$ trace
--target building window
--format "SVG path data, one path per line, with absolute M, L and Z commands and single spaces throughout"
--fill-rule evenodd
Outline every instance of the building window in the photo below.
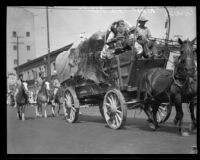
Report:
M 17 64 L 17 59 L 14 59 L 14 64 Z
M 17 50 L 17 46 L 15 44 L 13 47 L 13 50 Z
M 30 50 L 30 46 L 28 44 L 27 49 L 29 52 Z
M 15 31 L 13 31 L 12 34 L 13 37 L 16 37 L 17 36 L 17 32 Z
M 30 37 L 30 32 L 26 32 L 26 37 Z

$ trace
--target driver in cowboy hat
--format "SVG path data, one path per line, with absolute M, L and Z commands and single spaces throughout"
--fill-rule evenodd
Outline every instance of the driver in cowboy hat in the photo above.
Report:
M 152 54 L 149 48 L 150 44 L 151 46 L 150 40 L 152 36 L 150 31 L 148 27 L 145 26 L 146 22 L 148 21 L 145 17 L 141 16 L 138 20 L 139 26 L 137 28 L 137 39 L 138 43 L 142 45 L 144 52 L 145 55 L 144 56 L 145 58 L 153 56 L 152 55 Z

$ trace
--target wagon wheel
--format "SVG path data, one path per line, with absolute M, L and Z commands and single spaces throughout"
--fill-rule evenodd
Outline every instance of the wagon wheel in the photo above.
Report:
M 124 97 L 120 91 L 116 89 L 112 89 L 107 92 L 104 98 L 103 107 L 103 111 L 105 119 L 109 127 L 113 129 L 118 129 L 122 127 L 125 123 L 126 122 L 127 110 L 127 106 L 126 106 Z
M 172 107 L 170 104 L 166 104 L 162 103 L 159 107 L 156 115 L 157 119 L 158 124 L 159 123 L 163 123 L 168 120 L 169 117 L 171 113 Z
M 70 87 L 66 88 L 66 89 L 64 93 L 65 106 L 66 110 L 66 121 L 70 123 L 75 123 L 77 121 L 79 113 L 80 106 L 79 105 L 79 101 L 76 95 L 76 93 L 74 89 Z

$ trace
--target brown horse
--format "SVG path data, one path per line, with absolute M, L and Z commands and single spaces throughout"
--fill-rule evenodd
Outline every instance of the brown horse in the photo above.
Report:
M 18 86 L 18 93 L 16 95 L 17 111 L 17 113 L 19 120 L 23 120 L 24 122 L 25 118 L 25 107 L 27 103 L 28 105 L 28 89 L 27 84 L 26 82 L 22 82 L 24 83 L 20 83 L 22 84 Z
M 49 101 L 50 93 L 49 94 L 50 88 L 50 83 L 47 81 L 43 81 L 41 88 L 38 93 L 37 96 L 37 104 L 38 104 L 36 108 L 36 118 L 37 116 L 42 117 L 42 108 L 44 105 L 44 117 L 47 118 L 47 114 L 46 111 L 47 105 Z M 38 113 L 39 112 L 41 113 Z
M 53 92 L 54 90 L 51 92 L 50 101 L 52 108 L 52 112 L 55 117 L 55 109 L 57 105 L 58 107 L 57 115 L 58 114 L 59 116 L 61 107 L 61 105 L 64 111 L 65 114 L 65 108 L 64 104 L 65 102 L 63 97 L 64 93 L 64 89 L 60 87 L 59 87 L 57 92 L 55 96 L 53 96 Z M 55 103 L 52 102 L 54 101 Z
M 197 94 L 197 75 L 195 69 L 195 56 L 193 50 L 193 46 L 194 40 L 190 42 L 191 41 L 182 41 L 180 38 L 178 41 L 180 45 L 180 56 L 174 64 L 175 66 L 173 71 L 168 70 L 161 68 L 155 68 L 151 69 L 146 72 L 139 78 L 138 83 L 138 88 L 137 97 L 138 101 L 144 101 L 143 108 L 148 117 L 148 120 L 152 126 L 149 126 L 155 130 L 159 127 L 156 119 L 156 115 L 159 105 L 164 102 L 169 102 L 172 106 L 174 105 L 176 109 L 176 115 L 174 121 L 175 124 L 178 124 L 181 135 L 188 135 L 182 129 L 182 122 L 183 116 L 182 103 L 190 103 L 190 107 L 193 130 L 195 128 L 196 124 L 194 116 L 193 108 L 194 104 L 194 98 Z

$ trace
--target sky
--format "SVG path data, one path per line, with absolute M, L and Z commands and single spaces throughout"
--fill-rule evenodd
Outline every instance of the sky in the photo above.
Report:
M 80 33 L 85 32 L 85 37 L 89 37 L 98 30 L 105 31 L 111 23 L 117 20 L 122 19 L 126 21 L 132 26 L 136 26 L 136 21 L 144 7 L 104 7 L 73 7 L 58 6 L 54 7 L 49 7 L 49 24 L 50 46 L 50 51 L 58 49 L 73 42 L 78 44 L 80 41 Z M 167 7 L 170 13 L 171 22 L 170 33 L 170 39 L 175 39 L 174 35 L 180 35 L 182 39 L 187 39 L 188 37 L 191 41 L 196 35 L 196 7 Z M 28 10 L 34 14 L 35 31 L 36 47 L 36 53 L 37 57 L 41 56 L 47 53 L 47 38 L 46 11 L 44 7 L 24 7 Z M 166 31 L 164 26 L 167 14 L 164 8 L 159 6 L 155 7 L 148 7 L 144 10 L 142 15 L 149 20 L 146 25 L 150 30 L 153 37 L 158 38 L 165 38 Z

